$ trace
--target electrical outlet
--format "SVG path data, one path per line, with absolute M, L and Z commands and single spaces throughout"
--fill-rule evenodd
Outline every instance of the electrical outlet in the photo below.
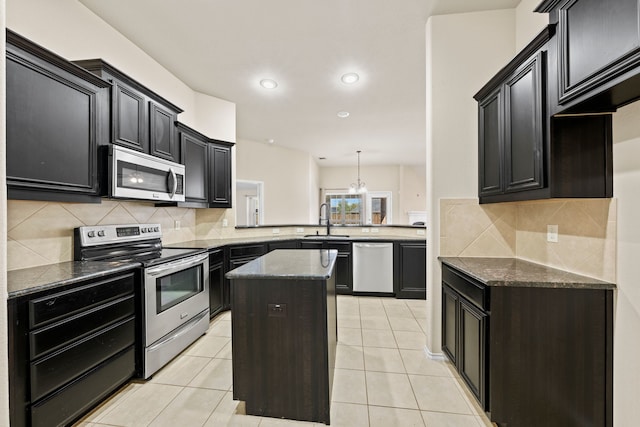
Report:
M 279 228 L 273 228 L 272 231 L 273 234 L 279 234 L 280 232 Z
M 175 220 L 174 223 L 174 229 L 176 230 L 180 230 L 181 228 L 181 221 L 179 220 Z
M 417 235 L 419 235 L 424 236 L 425 234 L 425 230 L 417 230 Z
M 304 228 L 299 227 L 297 228 L 296 229 L 296 233 L 304 233 Z
M 361 231 L 363 233 L 369 233 L 370 229 L 369 231 L 369 228 L 362 228 Z
M 557 243 L 558 241 L 558 225 L 547 225 L 547 241 Z
M 228 221 L 225 217 L 222 221 L 222 227 L 228 227 Z
M 378 233 L 379 231 L 379 229 L 377 228 L 372 228 L 371 231 L 373 233 Z

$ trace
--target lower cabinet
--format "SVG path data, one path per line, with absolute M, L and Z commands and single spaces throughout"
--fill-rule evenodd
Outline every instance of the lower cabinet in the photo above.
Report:
M 225 309 L 225 295 L 229 294 L 228 286 L 225 287 L 225 280 L 224 276 L 225 272 L 224 263 L 224 249 L 215 249 L 210 252 L 209 259 L 209 287 L 210 309 L 210 318 L 212 318 Z
M 136 324 L 136 275 L 132 272 L 97 280 L 84 282 L 8 300 L 9 336 L 10 421 L 12 426 L 47 426 L 68 424 L 76 420 L 116 389 L 135 375 L 137 358 L 135 342 L 138 328 Z
M 568 426 L 572 427 L 595 426 L 611 427 L 613 423 L 613 339 L 613 289 L 570 288 L 537 286 L 486 286 L 457 269 L 442 265 L 442 349 L 493 423 L 499 426 L 535 427 L 540 426 Z
M 396 298 L 426 299 L 426 243 L 418 242 L 396 242 L 394 245 L 394 292 Z
M 337 294 L 353 294 L 353 274 L 352 247 L 351 242 L 325 242 L 325 249 L 334 249 L 338 251 L 335 269 L 335 288 Z
M 442 346 L 443 350 L 483 408 L 487 411 L 489 403 L 487 397 L 487 337 L 489 317 L 484 303 L 487 299 L 483 297 L 484 290 L 477 283 L 469 282 L 444 265 L 443 269 L 442 324 Z
M 265 243 L 257 243 L 253 244 L 237 245 L 227 247 L 227 254 L 228 263 L 227 272 L 237 268 L 265 254 L 267 249 Z M 223 302 L 223 309 L 231 309 L 231 304 L 230 281 L 226 278 L 224 279 Z

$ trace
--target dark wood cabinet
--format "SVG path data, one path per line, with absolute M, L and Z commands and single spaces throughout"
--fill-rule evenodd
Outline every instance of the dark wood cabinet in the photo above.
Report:
M 334 249 L 338 251 L 335 268 L 335 288 L 337 294 L 346 294 L 351 295 L 353 292 L 353 271 L 352 248 L 351 242 L 338 242 L 326 241 L 322 249 Z
M 111 96 L 111 138 L 110 142 L 172 161 L 181 163 L 179 146 L 174 123 L 179 115 L 183 110 L 101 59 L 78 60 L 73 62 L 113 84 Z
M 462 271 L 443 264 L 442 273 L 442 350 L 454 365 L 467 386 L 494 423 L 500 426 L 532 427 L 545 425 L 581 427 L 586 425 L 612 427 L 613 323 L 613 289 L 567 288 L 529 283 L 524 285 L 487 286 Z
M 210 170 L 209 177 L 209 207 L 214 208 L 232 208 L 231 168 L 232 164 L 231 151 L 232 143 L 214 140 L 210 140 L 209 151 L 209 166 Z
M 550 23 L 557 23 L 558 31 L 557 45 L 558 55 L 558 95 L 559 111 L 572 112 L 591 112 L 612 111 L 616 108 L 640 98 L 640 4 L 635 0 L 618 0 L 609 2 L 598 0 L 548 0 L 543 2 L 536 8 L 537 12 L 549 13 Z
M 426 243 L 416 242 L 396 242 L 394 245 L 394 291 L 396 298 L 426 299 Z
M 442 278 L 442 349 L 455 366 L 460 375 L 483 408 L 488 411 L 489 407 L 487 374 L 488 370 L 488 302 L 487 291 L 483 285 L 472 279 L 466 278 L 448 267 L 443 265 Z
M 300 248 L 299 242 L 296 240 L 286 240 L 282 241 L 278 241 L 270 242 L 267 244 L 268 248 L 267 252 L 270 252 L 277 249 L 296 249 Z
M 111 85 L 60 57 L 7 29 L 6 74 L 6 124 L 7 178 L 8 198 L 76 202 L 100 202 L 97 153 L 98 145 L 108 142 L 109 89 Z
M 181 150 L 181 160 L 185 167 L 185 202 L 180 205 L 197 207 L 207 207 L 209 198 L 209 160 L 208 151 L 209 149 L 208 138 L 191 128 L 179 122 L 177 124 Z
M 570 198 L 577 197 L 594 198 L 613 197 L 611 115 L 561 116 L 555 118 L 557 99 L 556 67 L 557 63 L 555 47 L 554 26 L 550 25 L 541 33 L 475 95 L 478 105 L 479 122 L 478 159 L 478 190 L 480 203 L 486 203 L 551 198 Z
M 135 345 L 137 335 L 140 327 L 136 324 L 136 307 L 139 303 L 136 274 L 131 272 L 95 280 L 83 282 L 8 300 L 9 325 L 9 352 L 10 414 L 12 426 L 38 426 L 65 425 L 79 418 L 109 394 L 135 375 L 138 356 Z
M 229 290 L 227 286 L 225 286 L 225 274 L 224 251 L 223 249 L 215 249 L 210 252 L 209 259 L 209 275 L 210 309 L 210 318 L 212 318 L 225 309 L 225 301 L 229 300 L 228 296 Z
M 251 243 L 253 244 L 238 245 L 234 245 L 226 247 L 227 253 L 226 258 L 228 261 L 227 271 L 230 271 L 239 267 L 263 255 L 267 252 L 265 243 Z M 224 300 L 224 308 L 227 309 L 231 308 L 230 287 L 230 281 L 225 278 L 224 291 L 223 290 Z

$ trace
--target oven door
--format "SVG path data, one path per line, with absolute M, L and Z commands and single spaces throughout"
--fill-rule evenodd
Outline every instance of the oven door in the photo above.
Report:
M 110 170 L 110 177 L 111 197 L 137 199 L 180 202 L 185 200 L 184 187 L 185 166 L 180 164 L 168 161 L 114 145 L 111 147 Z
M 145 346 L 149 346 L 161 338 L 167 335 L 196 316 L 209 308 L 209 269 L 208 254 L 204 253 L 163 264 L 145 269 L 144 275 L 145 295 Z

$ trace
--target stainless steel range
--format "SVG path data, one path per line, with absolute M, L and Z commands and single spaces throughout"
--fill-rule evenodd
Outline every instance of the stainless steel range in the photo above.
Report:
M 129 224 L 125 225 L 107 225 L 78 227 L 74 231 L 74 259 L 100 261 L 132 260 L 141 263 L 142 267 L 144 322 L 142 336 L 144 340 L 143 363 L 143 375 L 145 379 L 149 377 L 199 337 L 206 332 L 209 324 L 209 268 L 208 255 L 205 250 L 162 248 L 161 239 L 162 235 L 160 224 Z

